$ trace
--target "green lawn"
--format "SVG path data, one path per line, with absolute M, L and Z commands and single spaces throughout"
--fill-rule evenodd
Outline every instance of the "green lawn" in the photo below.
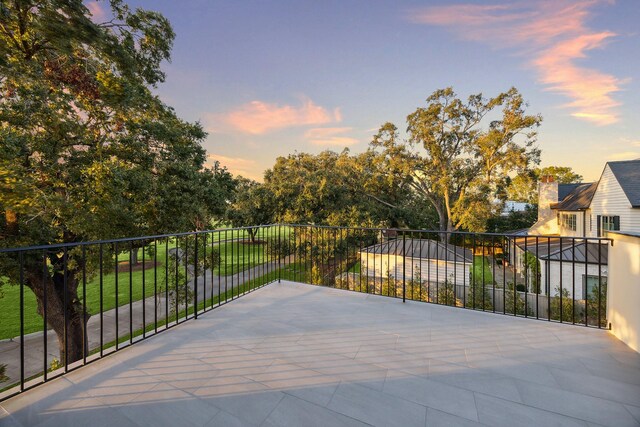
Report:
M 475 283 L 482 284 L 483 282 L 483 275 L 485 285 L 493 284 L 494 279 L 492 272 L 491 260 L 485 256 L 477 255 L 474 258 L 472 273 L 474 277 Z
M 263 245 L 247 245 L 236 242 L 223 243 L 217 248 L 221 255 L 221 263 L 220 274 L 224 276 L 234 274 L 267 261 Z M 20 331 L 19 304 L 19 286 L 2 286 L 2 293 L 0 297 L 0 339 L 11 338 L 19 335 Z M 118 306 L 129 304 L 130 300 L 136 301 L 143 298 L 143 272 L 140 270 L 131 272 L 131 299 L 129 272 L 125 271 L 118 274 Z M 41 316 L 37 314 L 37 302 L 31 290 L 24 287 L 24 326 L 26 334 L 42 330 L 43 322 Z M 103 311 L 113 309 L 116 305 L 116 278 L 113 261 L 104 263 L 105 272 L 102 285 L 103 305 Z M 93 314 L 100 313 L 100 282 L 97 276 L 87 282 L 86 300 L 88 313 Z M 165 243 L 158 245 L 158 264 L 156 274 L 158 292 L 164 291 L 165 273 L 164 263 L 166 251 Z M 144 295 L 148 297 L 153 296 L 154 288 L 154 268 L 145 269 Z M 130 255 L 126 252 L 119 255 L 119 262 L 127 262 Z M 78 290 L 78 297 L 82 299 L 82 285 Z M 140 249 L 138 253 L 140 263 L 142 261 L 142 253 Z M 175 242 L 170 241 L 169 249 L 175 247 Z M 147 254 L 145 262 L 153 262 Z M 218 276 L 218 268 L 214 268 L 214 274 Z
M 358 262 L 352 266 L 348 271 L 348 272 L 353 273 L 357 273 L 358 275 L 361 271 L 361 264 L 362 263 Z

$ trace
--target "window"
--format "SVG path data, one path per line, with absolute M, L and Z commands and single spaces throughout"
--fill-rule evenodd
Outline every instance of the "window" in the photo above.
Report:
M 602 216 L 602 230 L 606 231 L 609 230 L 613 231 L 614 230 L 619 230 L 619 217 L 615 216 Z
M 560 217 L 560 223 L 561 227 L 569 229 L 573 231 L 577 231 L 577 222 L 576 218 L 577 218 L 576 214 L 566 214 L 562 213 Z
M 583 284 L 583 299 L 593 298 L 597 297 L 598 288 L 600 283 L 603 288 L 603 293 L 607 283 L 607 276 L 602 276 L 592 275 L 582 276 Z M 601 282 L 599 281 L 601 277 Z
M 598 237 L 602 236 L 604 231 L 616 231 L 620 230 L 620 216 L 614 216 L 598 215 L 597 219 L 598 233 Z

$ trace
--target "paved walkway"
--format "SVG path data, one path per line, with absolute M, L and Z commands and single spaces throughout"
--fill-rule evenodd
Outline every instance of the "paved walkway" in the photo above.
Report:
M 219 277 L 211 275 L 211 271 L 207 270 L 206 277 L 201 275 L 198 280 L 198 301 L 201 302 L 221 293 L 235 289 L 249 281 L 274 271 L 279 267 L 276 261 L 256 266 L 233 275 Z M 118 336 L 123 337 L 130 333 L 130 312 L 134 331 L 142 329 L 144 324 L 153 324 L 155 316 L 154 308 L 157 309 L 157 317 L 159 321 L 166 317 L 165 294 L 158 295 L 156 308 L 156 300 L 152 297 L 133 302 L 130 309 L 129 303 L 118 307 Z M 30 334 L 25 337 L 25 378 L 42 373 L 43 367 L 44 341 L 42 332 Z M 20 337 L 9 340 L 0 341 L 0 363 L 6 364 L 6 372 L 10 380 L 0 385 L 4 385 L 19 381 L 20 377 Z M 103 312 L 103 342 L 106 344 L 116 339 L 116 308 Z M 99 348 L 101 330 L 100 317 L 97 313 L 89 319 L 87 326 L 87 333 L 90 349 Z M 60 360 L 58 340 L 54 330 L 49 330 L 47 334 L 47 358 L 49 367 L 52 360 L 56 359 Z M 169 313 L 174 313 L 171 306 L 171 295 L 169 301 Z M 193 290 L 195 282 L 191 281 L 188 286 Z M 284 258 L 281 265 L 285 265 L 290 261 Z M 179 310 L 185 309 L 183 303 Z M 143 302 L 145 315 L 143 317 Z
M 640 424 L 640 356 L 605 331 L 490 314 L 415 302 L 401 304 L 400 300 L 286 282 L 271 285 L 159 335 L 0 404 L 0 425 L 5 426 L 203 426 L 445 426 L 597 426 L 636 426 Z

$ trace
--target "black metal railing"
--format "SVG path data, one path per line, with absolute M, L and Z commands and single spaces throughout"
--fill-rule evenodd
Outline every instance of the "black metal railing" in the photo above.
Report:
M 533 236 L 516 234 L 475 233 L 393 229 L 287 225 L 289 231 L 288 253 L 294 254 L 298 268 L 295 277 L 297 281 L 386 296 L 453 306 L 504 314 L 601 328 L 606 327 L 607 261 L 610 239 L 577 237 Z
M 201 314 L 242 296 L 277 279 L 281 270 L 290 260 L 276 258 L 272 250 L 282 238 L 283 226 L 267 225 L 98 241 L 0 249 L 0 279 L 4 282 L 0 288 L 0 368 L 4 366 L 4 381 L 0 383 L 0 400 L 4 399 L 191 319 L 196 319 Z
M 181 323 L 235 299 L 269 283 L 282 279 L 384 296 L 598 328 L 606 327 L 607 266 L 609 238 L 527 236 L 523 235 L 285 224 L 278 224 L 98 241 L 2 249 L 0 254 L 0 344 L 0 367 L 5 366 L 7 379 L 0 385 L 0 401 Z

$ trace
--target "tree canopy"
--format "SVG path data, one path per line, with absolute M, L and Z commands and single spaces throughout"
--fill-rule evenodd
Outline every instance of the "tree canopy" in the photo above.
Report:
M 424 206 L 433 205 L 438 215 L 440 230 L 452 231 L 462 228 L 473 231 L 483 231 L 487 220 L 499 207 L 494 201 L 509 174 L 515 171 L 525 170 L 539 162 L 539 151 L 536 146 L 536 129 L 543 119 L 538 115 L 528 115 L 525 111 L 526 105 L 520 93 L 513 88 L 492 98 L 486 98 L 481 94 L 472 95 L 465 101 L 459 98 L 451 87 L 436 91 L 426 99 L 426 107 L 419 107 L 407 117 L 407 140 L 401 140 L 397 127 L 391 123 L 384 124 L 371 142 L 371 149 L 378 157 L 383 172 L 398 179 L 409 178 L 408 184 Z
M 394 227 L 403 226 L 428 227 L 433 220 L 433 212 L 429 209 L 417 209 L 408 186 L 404 185 L 406 179 L 393 177 L 381 173 L 378 159 L 369 152 L 352 156 L 347 149 L 340 153 L 325 151 L 317 155 L 301 153 L 278 158 L 274 166 L 265 172 L 264 188 L 273 207 L 272 213 L 273 221 L 344 226 L 387 226 Z
M 111 18 L 105 23 L 95 23 L 81 0 L 22 0 L 0 3 L 0 211 L 0 245 L 4 247 L 71 242 L 199 229 L 208 225 L 211 218 L 224 212 L 232 180 L 225 168 L 205 168 L 206 153 L 200 144 L 206 135 L 199 123 L 187 123 L 152 93 L 152 88 L 165 79 L 160 63 L 169 60 L 174 34 L 169 22 L 158 12 L 130 8 L 120 0 L 111 0 Z M 40 305 L 45 288 L 49 296 L 49 323 L 58 335 L 62 349 L 63 298 L 70 300 L 68 334 L 69 362 L 80 357 L 81 330 L 86 320 L 80 319 L 77 292 L 77 271 L 92 264 L 82 264 L 72 251 L 66 278 L 63 273 L 63 255 L 58 253 L 48 253 L 49 277 L 42 277 L 42 259 L 25 259 L 25 285 L 32 289 Z M 6 258 L 1 260 L 2 274 L 15 284 L 18 271 Z M 62 284 L 66 279 L 68 295 L 63 295 Z
M 505 188 L 506 196 L 511 200 L 533 204 L 537 204 L 538 198 L 538 190 L 537 185 L 541 178 L 545 176 L 552 176 L 556 182 L 564 184 L 573 183 L 579 183 L 583 180 L 582 176 L 574 172 L 572 168 L 559 166 L 549 166 L 547 167 L 530 169 L 520 173 L 514 177 L 509 179 Z

